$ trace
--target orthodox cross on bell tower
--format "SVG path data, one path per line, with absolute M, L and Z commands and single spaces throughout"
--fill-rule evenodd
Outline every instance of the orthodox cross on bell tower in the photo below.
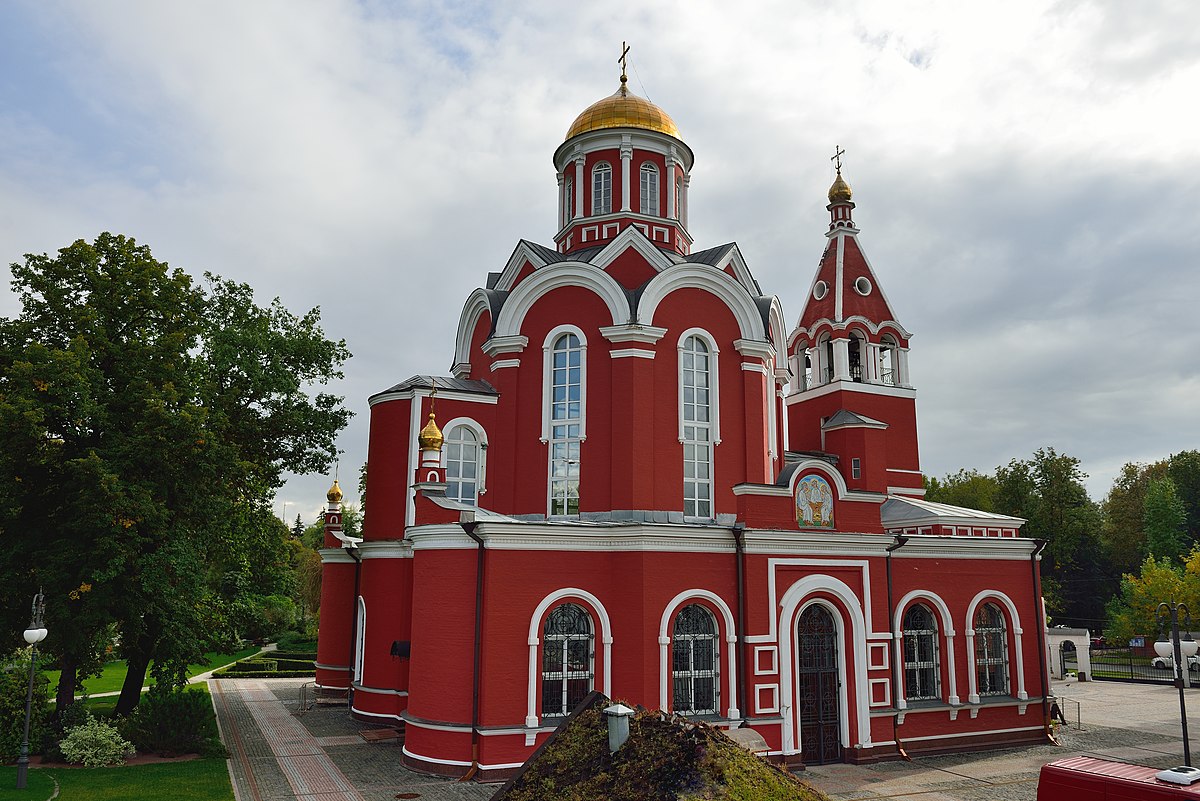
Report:
M 622 43 L 622 53 L 618 61 L 621 66 L 621 73 L 620 80 L 623 86 L 627 81 L 627 55 L 630 49 L 630 48 L 624 40 Z
M 841 166 L 841 156 L 847 152 L 838 145 L 835 145 L 835 153 L 831 160 L 835 162 L 836 171 L 840 174 Z

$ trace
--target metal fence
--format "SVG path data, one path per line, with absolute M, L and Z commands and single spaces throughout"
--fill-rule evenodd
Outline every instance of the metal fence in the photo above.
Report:
M 1105 649 L 1092 648 L 1091 652 L 1092 680 L 1131 681 L 1164 684 L 1174 684 L 1174 669 L 1167 664 L 1160 667 L 1151 664 L 1153 657 L 1143 655 L 1128 648 L 1120 649 L 1111 648 Z M 1194 668 L 1190 673 L 1191 684 L 1200 685 L 1200 672 Z

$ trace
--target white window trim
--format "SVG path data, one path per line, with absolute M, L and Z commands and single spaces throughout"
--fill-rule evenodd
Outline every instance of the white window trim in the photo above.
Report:
M 683 332 L 677 342 L 677 399 L 678 439 L 681 444 L 685 441 L 684 434 L 684 418 L 683 409 L 684 397 L 683 374 L 683 358 L 684 344 L 690 336 L 699 336 L 711 350 L 710 366 L 710 429 L 714 448 L 721 443 L 720 422 L 720 404 L 719 357 L 720 351 L 713 336 L 703 328 L 693 327 Z
M 587 352 L 587 340 L 582 330 L 576 326 L 567 324 L 552 329 L 547 335 L 543 343 L 542 408 L 542 426 L 540 439 L 543 444 L 549 443 L 551 428 L 552 375 L 553 367 L 553 347 L 556 340 L 564 334 L 573 334 L 579 339 L 581 350 L 580 397 L 580 442 L 586 441 L 587 369 L 588 365 Z
M 367 618 L 365 599 L 360 595 L 357 599 L 356 607 L 357 619 L 357 625 L 355 633 L 355 644 L 354 661 L 352 677 L 352 684 L 362 684 L 363 680 L 365 648 L 365 633 Z
M 736 690 L 738 683 L 736 653 L 736 628 L 730 607 L 721 597 L 707 590 L 696 588 L 683 591 L 667 603 L 661 618 L 658 640 L 659 644 L 660 667 L 659 671 L 660 709 L 670 708 L 671 636 L 675 616 L 682 607 L 698 600 L 707 600 L 720 611 L 718 622 L 718 638 L 726 643 L 726 655 L 730 706 L 727 711 L 728 719 L 738 718 L 740 713 L 736 703 Z
M 661 189 L 660 172 L 656 163 L 652 161 L 643 161 L 639 167 L 639 213 L 654 216 L 661 216 Z M 650 172 L 654 173 L 654 192 L 647 190 L 645 199 L 642 194 L 643 175 Z M 643 199 L 651 202 L 642 203 Z M 647 206 L 652 206 L 648 211 Z
M 945 640 L 945 653 L 948 682 L 946 689 L 946 701 L 953 706 L 958 706 L 960 701 L 957 691 L 957 679 L 955 659 L 955 640 L 956 633 L 953 627 L 953 618 L 945 601 L 936 593 L 926 590 L 913 590 L 906 594 L 896 606 L 894 616 L 894 629 L 896 633 L 897 646 L 893 651 L 896 668 L 899 674 L 903 677 L 903 656 L 902 652 L 903 614 L 911 604 L 921 602 L 932 607 L 938 620 L 940 636 Z M 907 706 L 904 687 L 902 683 L 896 690 L 896 706 L 904 710 Z
M 611 164 L 607 161 L 599 161 L 591 168 L 591 216 L 600 216 L 612 213 L 612 184 L 613 172 Z M 608 175 L 608 200 L 607 209 L 597 208 L 597 180 L 598 176 L 601 171 L 606 171 Z
M 441 429 L 448 435 L 458 425 L 467 426 L 476 436 L 480 450 L 478 462 L 476 482 L 476 496 L 481 496 L 486 493 L 486 467 L 488 442 L 485 429 L 474 419 L 467 417 L 456 417 L 447 422 Z M 445 470 L 448 466 L 448 458 L 447 451 L 444 447 L 441 456 L 441 467 Z
M 532 615 L 527 639 L 528 649 L 527 714 L 525 724 L 528 729 L 539 727 L 538 686 L 541 675 L 541 664 L 538 653 L 540 641 L 539 634 L 542 622 L 551 608 L 559 603 L 582 600 L 589 605 L 598 618 L 603 659 L 603 694 L 612 697 L 611 676 L 611 653 L 613 641 L 610 618 L 605 608 L 598 598 L 589 592 L 576 588 L 563 588 L 550 593 L 538 605 Z M 596 664 L 593 673 L 593 683 L 602 666 Z
M 1017 700 L 1028 700 L 1025 683 L 1022 641 L 1023 632 L 1016 606 L 1008 596 L 997 590 L 983 590 L 975 596 L 968 607 L 965 619 L 966 652 L 970 661 L 968 675 L 969 703 L 976 704 L 981 702 L 977 687 L 977 670 L 974 645 L 974 618 L 978 606 L 988 600 L 993 600 L 1009 615 L 1006 624 L 1010 625 L 1014 643 L 1015 659 L 1010 655 L 1008 668 L 1011 678 L 1014 668 L 1017 680 Z

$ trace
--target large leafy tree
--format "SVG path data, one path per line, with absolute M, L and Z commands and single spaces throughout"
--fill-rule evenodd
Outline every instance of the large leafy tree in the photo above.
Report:
M 1178 498 L 1174 482 L 1169 477 L 1149 482 L 1144 502 L 1143 524 L 1146 534 L 1147 548 L 1150 554 L 1161 558 L 1178 559 L 1187 551 L 1186 534 L 1186 511 L 1182 501 Z
M 995 511 L 995 506 L 998 483 L 994 476 L 974 470 L 960 469 L 957 473 L 949 474 L 941 479 L 925 477 L 925 500 L 989 512 Z
M 91 243 L 80 240 L 53 255 L 30 255 L 12 267 L 13 287 L 23 305 L 19 317 L 0 320 L 0 456 L 13 479 L 0 493 L 0 530 L 7 546 L 0 555 L 2 609 L 24 609 L 26 596 L 39 586 L 46 590 L 51 633 L 47 646 L 61 658 L 60 708 L 72 700 L 77 673 L 94 665 L 104 626 L 117 622 L 131 671 L 118 708 L 131 709 L 151 659 L 160 681 L 178 681 L 187 664 L 231 632 L 225 577 L 231 573 L 252 585 L 274 566 L 288 564 L 279 524 L 268 525 L 270 500 L 285 471 L 301 473 L 327 469 L 336 435 L 350 417 L 338 397 L 312 389 L 340 376 L 340 367 L 349 355 L 344 343 L 324 337 L 316 310 L 295 317 L 277 301 L 260 308 L 249 287 L 208 275 L 205 285 L 153 258 L 149 249 L 125 237 L 105 233 Z M 9 631 L 23 627 L 26 621 L 8 618 Z
M 1177 561 L 1166 558 L 1147 557 L 1137 574 L 1123 575 L 1119 594 L 1108 604 L 1109 624 L 1105 636 L 1116 642 L 1123 642 L 1134 636 L 1154 636 L 1162 633 L 1163 622 L 1158 617 L 1158 604 L 1165 601 L 1185 602 L 1189 609 L 1200 609 L 1200 549 L 1194 549 L 1182 565 Z

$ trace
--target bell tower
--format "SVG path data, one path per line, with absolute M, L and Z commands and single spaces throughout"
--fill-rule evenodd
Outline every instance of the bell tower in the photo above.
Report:
M 838 147 L 833 157 L 837 175 L 828 192 L 830 222 L 826 234 L 827 242 L 796 327 L 789 338 L 789 363 L 793 377 L 787 401 L 789 409 L 789 440 L 792 450 L 829 452 L 839 457 L 839 466 L 850 488 L 883 493 L 923 494 L 917 444 L 915 397 L 908 370 L 909 333 L 899 322 L 858 239 L 852 189 L 843 176 L 841 156 L 846 152 Z

